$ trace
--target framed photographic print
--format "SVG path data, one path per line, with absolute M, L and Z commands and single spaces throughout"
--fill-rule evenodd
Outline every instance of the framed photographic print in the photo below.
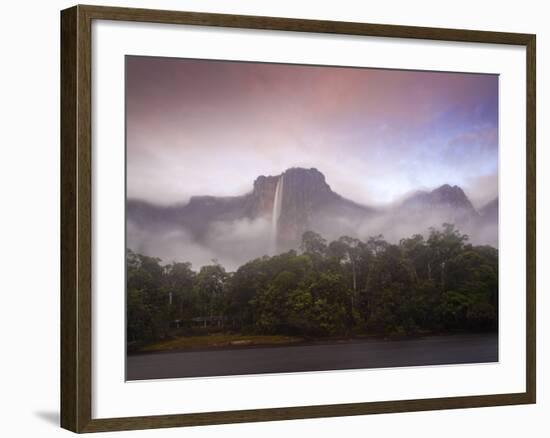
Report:
M 525 34 L 88 6 L 76 6 L 61 12 L 62 283 L 61 294 L 61 426 L 76 432 L 87 432 L 535 403 L 535 343 L 535 35 Z

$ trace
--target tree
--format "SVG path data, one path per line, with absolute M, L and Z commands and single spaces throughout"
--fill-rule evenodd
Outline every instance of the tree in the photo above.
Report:
M 468 236 L 460 233 L 453 224 L 444 223 L 441 230 L 431 228 L 427 243 L 430 250 L 430 259 L 428 262 L 428 275 L 430 279 L 432 278 L 439 282 L 442 291 L 445 291 L 446 266 L 449 260 L 458 255 L 464 248 L 465 242 L 469 239 Z
M 128 249 L 127 256 L 127 339 L 131 342 L 140 342 L 161 339 L 167 335 L 169 326 L 169 316 L 168 295 L 163 283 L 163 269 L 160 263 L 160 259 L 137 254 Z
M 327 247 L 327 243 L 325 239 L 319 234 L 312 231 L 306 231 L 302 236 L 302 240 L 300 248 L 304 253 L 320 257 L 324 257 L 326 255 Z
M 403 256 L 400 246 L 388 244 L 383 252 L 379 253 L 368 279 L 367 290 L 371 298 L 368 313 L 365 318 L 368 327 L 376 331 L 391 334 L 399 333 L 407 329 L 412 330 L 415 326 L 409 307 L 409 302 L 413 297 L 414 269 L 410 261 Z
M 253 260 L 238 268 L 231 278 L 228 287 L 228 292 L 227 311 L 233 320 L 237 327 L 243 329 L 252 328 L 254 323 L 254 309 L 251 302 L 259 291 L 265 289 L 270 276 L 268 262 L 269 264 L 270 257 L 264 257 Z
M 127 299 L 128 343 L 154 342 L 170 335 L 170 322 L 175 319 L 188 320 L 197 317 L 219 317 L 219 321 L 231 320 L 231 329 L 250 333 L 285 334 L 304 336 L 334 336 L 349 333 L 368 333 L 390 335 L 407 335 L 422 332 L 495 330 L 498 326 L 498 250 L 489 246 L 475 246 L 451 224 L 443 224 L 441 228 L 431 228 L 427 239 L 418 234 L 400 240 L 398 244 L 389 243 L 380 235 L 361 240 L 346 235 L 329 242 L 316 232 L 308 231 L 302 236 L 301 253 L 292 250 L 272 257 L 266 256 L 252 260 L 229 274 L 219 263 L 203 266 L 196 274 L 189 263 L 173 263 L 163 266 L 158 258 L 127 252 Z
M 423 236 L 419 234 L 416 234 L 409 238 L 400 239 L 399 245 L 402 249 L 403 255 L 411 261 L 414 274 L 415 281 L 425 280 L 429 280 L 431 276 L 428 267 L 430 260 L 430 252 Z
M 229 277 L 225 270 L 220 264 L 216 264 L 203 266 L 200 270 L 196 277 L 195 286 L 200 311 L 203 317 L 223 316 L 226 310 L 225 291 L 225 286 L 226 282 Z
M 347 305 L 349 302 L 350 290 L 346 286 L 341 274 L 330 272 L 318 274 L 310 287 L 313 307 L 309 318 L 313 320 L 313 325 L 317 334 L 326 335 L 333 335 L 345 333 L 346 325 Z
M 349 295 L 350 299 L 347 313 L 348 315 L 349 325 L 354 325 L 355 304 L 357 297 L 358 285 L 357 287 L 359 264 L 362 252 L 362 242 L 358 239 L 347 236 L 341 236 L 338 240 L 331 242 L 328 248 L 328 254 L 336 259 L 341 266 L 344 273 L 350 272 L 351 282 L 350 286 L 351 292 Z
M 257 319 L 257 325 L 261 331 L 271 334 L 288 333 L 290 330 L 288 319 L 290 315 L 289 308 L 289 297 L 296 288 L 298 284 L 299 280 L 298 276 L 290 271 L 284 270 L 276 275 L 264 290 L 260 291 L 254 303 L 258 314 Z
M 170 312 L 171 314 L 171 319 L 188 319 L 192 317 L 195 310 L 196 301 L 194 293 L 194 285 L 196 274 L 192 271 L 190 263 L 172 263 L 164 267 L 164 282 L 172 300 Z

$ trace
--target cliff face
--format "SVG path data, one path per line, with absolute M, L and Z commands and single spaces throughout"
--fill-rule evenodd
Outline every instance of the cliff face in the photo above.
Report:
M 332 221 L 342 217 L 352 221 L 363 219 L 371 213 L 373 209 L 353 203 L 334 192 L 327 183 L 323 174 L 316 169 L 290 168 L 281 175 L 283 183 L 281 210 L 277 228 L 279 249 L 283 250 L 297 247 L 305 230 L 313 230 L 325 235 L 329 230 Z
M 272 214 L 275 193 L 278 181 L 279 181 L 279 176 L 259 176 L 254 182 L 252 194 L 248 195 L 247 201 L 248 205 L 246 215 L 251 218 L 255 218 L 261 216 L 267 216 Z
M 336 195 L 327 184 L 323 175 L 315 169 L 289 169 L 280 176 L 283 180 L 283 185 L 281 205 L 281 212 L 277 226 L 278 234 L 277 239 L 281 249 L 295 246 L 296 242 L 299 242 L 302 234 L 312 227 L 312 222 L 316 215 L 320 214 L 322 209 L 328 204 L 334 201 Z
M 193 242 L 202 244 L 208 240 L 212 227 L 244 221 L 250 224 L 260 219 L 263 225 L 261 233 L 265 241 L 271 240 L 271 249 L 265 252 L 277 252 L 299 247 L 303 233 L 309 230 L 315 231 L 329 239 L 347 235 L 361 237 L 382 233 L 391 239 L 393 230 L 399 239 L 414 232 L 425 232 L 429 226 L 439 226 L 444 222 L 454 223 L 462 231 L 475 230 L 481 219 L 490 226 L 495 226 L 498 212 L 498 202 L 489 205 L 479 213 L 474 208 L 463 190 L 457 186 L 444 185 L 431 191 L 418 192 L 396 207 L 381 210 L 358 204 L 344 198 L 332 190 L 322 173 L 316 169 L 292 168 L 277 176 L 259 176 L 254 182 L 251 192 L 241 196 L 229 197 L 193 196 L 187 204 L 163 207 L 136 200 L 127 200 L 127 223 L 145 233 L 183 229 Z M 275 198 L 279 184 L 277 212 L 274 216 Z M 226 228 L 225 234 L 233 233 L 232 228 Z
M 469 227 L 472 223 L 479 215 L 462 189 L 456 185 L 452 186 L 445 184 L 431 191 L 425 191 L 419 192 L 405 200 L 399 208 L 399 213 L 408 217 L 412 220 L 424 222 L 427 220 L 434 223 L 429 226 L 438 225 L 445 222 L 456 224 L 459 228 Z
M 328 216 L 341 215 L 359 218 L 371 212 L 370 208 L 361 206 L 343 198 L 331 190 L 330 186 L 326 183 L 324 175 L 316 169 L 291 168 L 277 176 L 260 176 L 254 182 L 252 191 L 246 195 L 233 197 L 195 196 L 185 205 L 165 207 L 157 206 L 138 200 L 127 200 L 127 215 L 128 221 L 142 228 L 183 227 L 199 242 L 203 239 L 212 223 L 245 219 L 253 220 L 262 217 L 272 222 L 275 195 L 278 183 L 282 178 L 284 182 L 281 194 L 281 211 L 276 225 L 277 235 L 277 247 L 286 249 L 298 246 L 303 233 L 308 230 L 321 228 Z

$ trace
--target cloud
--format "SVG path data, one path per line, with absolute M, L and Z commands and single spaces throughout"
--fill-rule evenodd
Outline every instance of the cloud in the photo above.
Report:
M 271 221 L 267 218 L 261 217 L 256 219 L 242 219 L 233 221 L 215 222 L 211 224 L 203 241 L 199 242 L 193 239 L 185 229 L 180 227 L 167 229 L 163 228 L 149 229 L 140 228 L 130 221 L 127 226 L 127 246 L 136 252 L 161 258 L 163 263 L 182 262 L 190 262 L 196 271 L 202 266 L 214 263 L 219 263 L 229 270 L 234 270 L 246 262 L 269 253 L 271 244 Z
M 473 177 L 468 181 L 467 188 L 465 191 L 475 208 L 480 208 L 488 203 L 498 197 L 499 184 L 498 183 L 498 174 L 496 172 L 488 174 Z
M 260 175 L 276 175 L 293 166 L 315 167 L 325 174 L 327 181 L 336 192 L 359 203 L 380 205 L 392 202 L 418 187 L 433 187 L 446 183 L 459 185 L 476 198 L 477 178 L 496 172 L 498 165 L 498 76 L 492 75 L 310 66 L 138 57 L 127 57 L 127 196 L 161 204 L 181 203 L 196 195 L 233 196 L 251 191 L 253 181 Z
M 229 271 L 234 271 L 247 262 L 256 258 L 271 254 L 273 238 L 270 217 L 260 217 L 256 219 L 244 219 L 213 222 L 209 227 L 204 238 L 200 242 L 195 240 L 182 228 L 160 229 L 141 229 L 129 222 L 128 227 L 128 247 L 139 253 L 161 258 L 163 263 L 180 262 L 190 262 L 195 270 L 210 264 L 219 263 Z M 427 209 L 416 215 L 397 209 L 388 209 L 377 214 L 366 216 L 362 219 L 352 219 L 342 216 L 324 215 L 315 219 L 310 229 L 319 233 L 330 242 L 344 235 L 355 237 L 365 241 L 372 236 L 383 235 L 386 241 L 396 244 L 402 239 L 417 234 L 428 236 L 430 227 L 438 228 L 444 223 L 454 221 L 450 219 L 457 211 L 433 210 Z M 460 231 L 470 236 L 470 241 L 475 244 L 488 244 L 498 247 L 498 224 L 486 220 L 480 221 L 474 217 L 457 226 Z M 299 249 L 299 242 L 295 243 L 294 249 Z

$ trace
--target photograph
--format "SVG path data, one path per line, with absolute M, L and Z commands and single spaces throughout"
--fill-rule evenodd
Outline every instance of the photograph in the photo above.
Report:
M 126 214 L 125 227 L 126 292 L 126 380 L 163 379 L 491 363 L 499 361 L 499 74 L 327 65 L 295 64 L 125 55 Z

